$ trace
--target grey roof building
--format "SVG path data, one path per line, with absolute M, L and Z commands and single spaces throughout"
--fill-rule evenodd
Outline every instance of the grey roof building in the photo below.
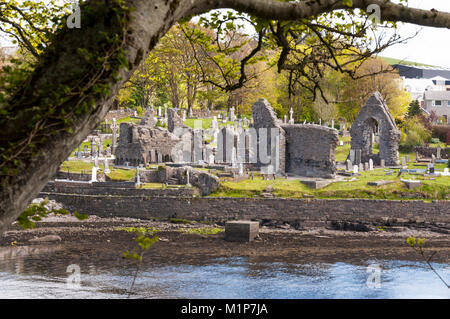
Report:
M 450 91 L 425 91 L 424 94 L 423 108 L 428 112 L 434 111 L 438 117 L 444 117 L 443 124 L 450 124 Z
M 437 76 L 440 76 L 446 79 L 450 79 L 450 68 L 433 67 L 421 66 L 416 66 L 399 64 L 395 64 L 391 66 L 398 71 L 400 76 L 407 78 L 431 79 Z M 446 85 L 450 85 L 450 80 L 447 81 Z

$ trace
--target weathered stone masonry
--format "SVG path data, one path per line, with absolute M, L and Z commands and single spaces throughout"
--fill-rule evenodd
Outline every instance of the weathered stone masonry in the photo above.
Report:
M 77 210 L 81 213 L 92 214 L 104 217 L 121 216 L 147 219 L 154 218 L 164 218 L 174 217 L 199 220 L 224 221 L 236 219 L 259 220 L 275 220 L 298 224 L 303 227 L 312 226 L 323 226 L 330 221 L 345 221 L 367 223 L 384 223 L 389 220 L 394 223 L 409 222 L 418 222 L 450 224 L 450 201 L 437 201 L 430 204 L 420 200 L 408 201 L 386 200 L 344 199 L 335 200 L 317 199 L 278 199 L 256 198 L 206 198 L 186 196 L 181 194 L 175 197 L 163 192 L 147 192 L 148 196 L 144 196 L 145 190 L 139 190 L 143 192 L 132 196 L 108 195 L 87 195 L 64 193 L 46 192 L 40 193 L 41 197 L 46 196 L 61 203 L 69 210 Z

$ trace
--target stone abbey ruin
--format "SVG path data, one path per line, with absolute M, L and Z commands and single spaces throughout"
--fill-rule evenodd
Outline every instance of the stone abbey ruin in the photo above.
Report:
M 395 121 L 390 113 L 384 100 L 379 92 L 375 92 L 369 99 L 360 111 L 355 120 L 350 130 L 351 138 L 351 150 L 350 159 L 354 165 L 367 162 L 371 159 L 376 165 L 380 165 L 382 160 L 387 165 L 394 166 L 399 164 L 399 159 L 398 148 L 400 137 L 400 133 L 395 124 Z M 378 132 L 379 142 L 379 154 L 373 154 L 374 134 Z
M 338 131 L 333 128 L 312 124 L 287 124 L 278 119 L 273 109 L 266 100 L 261 99 L 252 106 L 253 123 L 248 128 L 238 127 L 226 127 L 219 129 L 216 122 L 210 130 L 192 129 L 184 126 L 183 122 L 174 109 L 169 109 L 167 121 L 168 129 L 155 126 L 156 122 L 151 111 L 147 112 L 145 117 L 139 124 L 127 123 L 121 123 L 119 142 L 115 154 L 115 164 L 135 166 L 167 162 L 193 164 L 205 163 L 210 165 L 219 164 L 227 164 L 237 169 L 244 166 L 250 169 L 259 169 L 267 174 L 287 174 L 311 177 L 333 178 L 336 172 L 335 151 L 338 140 Z M 205 134 L 213 136 L 213 143 L 205 143 Z

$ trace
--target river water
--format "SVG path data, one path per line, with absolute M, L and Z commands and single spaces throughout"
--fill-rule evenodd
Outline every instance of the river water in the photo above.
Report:
M 355 264 L 343 262 L 306 264 L 268 260 L 256 261 L 246 257 L 235 257 L 182 261 L 175 261 L 144 264 L 138 274 L 131 298 L 273 298 L 278 299 L 301 298 L 450 298 L 450 291 L 424 263 L 418 262 L 393 260 L 367 260 Z M 73 252 L 58 251 L 58 247 L 20 248 L 0 248 L 0 298 L 126 298 L 136 269 L 133 265 L 124 263 L 112 263 L 110 268 L 103 260 L 101 264 L 91 263 L 79 259 L 74 263 Z M 432 264 L 445 280 L 450 282 L 450 264 Z

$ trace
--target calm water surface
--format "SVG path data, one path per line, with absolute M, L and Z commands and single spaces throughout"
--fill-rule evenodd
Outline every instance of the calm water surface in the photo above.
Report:
M 256 262 L 246 257 L 238 258 L 219 258 L 194 262 L 173 262 L 169 264 L 155 263 L 151 265 L 145 265 L 139 273 L 132 298 L 329 298 L 450 298 L 450 292 L 430 269 L 420 262 L 379 260 L 367 260 L 356 265 L 344 262 L 332 263 L 310 263 L 306 264 L 265 260 Z M 23 250 L 19 253 L 14 253 L 10 250 L 0 249 L 0 298 L 126 298 L 136 267 L 124 264 L 120 266 L 96 265 L 80 260 L 80 285 L 67 286 L 67 279 L 70 274 L 66 272 L 68 265 L 75 264 L 72 254 L 66 256 L 64 251 L 56 253 L 57 248 L 49 248 L 42 251 L 33 248 L 31 252 Z M 370 275 L 367 265 L 380 264 L 380 288 L 368 288 L 367 282 Z M 450 264 L 433 264 L 445 280 L 450 281 Z

